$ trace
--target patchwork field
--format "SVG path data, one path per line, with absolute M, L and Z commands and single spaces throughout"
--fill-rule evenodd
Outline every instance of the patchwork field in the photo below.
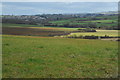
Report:
M 3 59 L 3 78 L 91 78 L 89 77 L 96 78 L 104 78 L 117 77 L 118 75 L 118 42 L 116 41 L 105 41 L 97 40 L 77 39 L 58 38 L 52 37 L 33 37 L 9 35 L 3 35 L 3 44 L 2 42 L 3 50 L 3 55 L 2 53 Z
M 115 28 L 118 24 L 118 16 L 103 16 L 101 17 L 91 17 L 79 18 L 75 18 L 66 20 L 52 21 L 49 22 L 55 25 L 62 26 L 66 27 L 64 26 L 68 27 L 71 26 L 76 27 L 76 25 L 79 26 L 84 27 L 82 26 L 86 27 L 91 25 L 91 27 L 94 26 L 96 28 L 100 28 L 105 29 L 105 26 L 107 30 L 109 27 L 109 30 L 111 26 L 111 30 L 113 26 Z
M 7 24 L 3 24 L 3 29 L 2 27 L 3 34 L 18 35 L 34 36 L 59 36 L 63 35 L 67 36 L 65 35 L 70 36 L 79 36 L 77 37 L 82 36 L 92 36 L 90 35 L 99 36 L 104 36 L 115 37 L 119 37 L 119 35 L 118 35 L 120 31 L 118 30 L 95 30 L 98 32 L 73 32 L 75 31 L 79 31 L 77 30 L 81 28 L 72 28 L 58 27 L 43 27 L 39 26 L 38 28 L 38 26 L 30 25 L 24 25 L 24 26 L 21 24 L 9 24 L 11 25 Z

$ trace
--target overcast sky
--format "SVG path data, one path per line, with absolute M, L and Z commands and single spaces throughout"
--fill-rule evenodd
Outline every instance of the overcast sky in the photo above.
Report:
M 100 12 L 113 11 L 117 11 L 118 9 L 118 3 L 116 2 L 3 2 L 2 5 L 2 14 L 6 14 L 7 16 L 7 14 L 12 15 L 10 14 L 17 15 L 27 15 L 42 14 L 54 14 L 69 13 L 91 13 Z
M 0 0 L 3 2 L 119 2 L 119 0 Z

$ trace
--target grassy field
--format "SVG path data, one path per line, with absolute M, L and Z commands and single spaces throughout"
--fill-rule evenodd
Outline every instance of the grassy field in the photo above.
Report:
M 118 17 L 116 16 L 103 16 L 99 17 L 92 17 L 80 18 L 76 18 L 65 20 L 54 21 L 50 21 L 50 23 L 60 26 L 62 26 L 66 24 L 73 25 L 75 25 L 84 26 L 82 25 L 86 26 L 91 24 L 91 23 L 95 25 L 97 28 L 100 27 L 103 29 L 105 28 L 103 27 L 116 27 L 118 23 Z
M 116 30 L 97 30 L 97 32 L 84 32 L 76 33 L 72 33 L 69 35 L 67 36 L 79 36 L 77 37 L 82 36 L 93 36 L 91 35 L 98 36 L 105 36 L 106 35 L 112 37 L 116 37 L 120 36 L 120 35 L 118 35 L 120 31 Z
M 91 20 L 91 17 L 83 18 L 76 18 L 65 20 L 53 21 L 50 22 L 52 23 L 68 23 L 72 21 L 73 22 L 79 21 L 82 22 L 93 21 L 100 22 L 98 21 L 106 22 L 107 21 L 108 22 L 117 21 L 117 16 L 104 16 L 100 17 L 94 17 L 97 19 L 102 19 L 100 20 Z M 108 18 L 110 20 L 103 20 L 104 18 Z
M 118 42 L 114 41 L 105 41 L 97 40 L 77 39 L 68 39 L 64 38 L 46 37 L 35 37 L 29 36 L 31 37 L 23 36 L 3 35 L 3 41 L 2 45 L 3 47 L 3 51 L 2 55 L 3 61 L 2 66 L 3 64 L 3 78 L 104 78 L 117 77 L 118 73 L 118 47 Z
M 4 28 L 8 27 L 11 28 L 22 28 L 20 27 L 24 28 L 28 28 L 39 29 L 44 29 L 49 30 L 47 29 L 52 30 L 56 31 L 55 30 L 59 31 L 57 30 L 62 31 L 73 31 L 79 29 L 77 28 L 71 28 L 59 27 L 45 26 L 39 25 L 35 25 L 21 24 L 15 24 L 3 23 L 2 26 Z
M 111 22 L 117 22 L 117 20 L 88 20 L 88 21 L 87 20 L 86 21 L 79 21 L 79 22 L 81 22 L 81 25 L 82 23 L 87 23 L 87 22 L 101 22 L 101 23 L 111 23 Z M 61 20 L 61 21 L 52 21 L 51 23 L 55 23 L 55 24 L 64 24 L 64 23 L 70 23 L 72 20 Z M 75 22 L 78 23 L 78 21 L 73 21 L 74 22 L 73 24 L 75 24 Z M 79 24 L 80 24 L 80 23 Z
M 78 29 L 80 29 L 80 28 L 71 28 L 59 27 L 30 27 L 28 28 L 39 29 L 52 30 L 56 31 L 54 30 L 61 31 L 74 31 Z M 84 28 L 81 28 L 81 30 L 82 29 Z
M 16 28 L 14 27 L 20 28 L 18 27 L 22 27 L 26 28 L 24 27 L 29 28 L 33 28 L 36 29 L 34 28 L 39 29 L 50 29 L 54 30 L 67 31 L 72 31 L 77 29 L 79 28 L 71 28 L 59 27 L 45 26 L 39 25 L 35 25 L 21 24 L 15 24 L 3 23 L 2 25 L 3 29 L 5 27 L 10 27 L 14 28 L 12 27 Z

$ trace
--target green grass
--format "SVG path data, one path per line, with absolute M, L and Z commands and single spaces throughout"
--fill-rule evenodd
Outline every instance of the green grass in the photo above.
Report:
M 71 22 L 72 20 L 72 22 L 76 21 L 85 20 L 89 20 L 91 18 L 89 17 L 85 18 L 73 18 L 65 20 L 52 21 L 49 22 L 52 23 L 62 23 Z
M 97 22 L 106 23 L 117 22 L 117 20 L 89 20 L 87 21 L 79 21 L 82 25 L 82 23 L 91 22 Z M 62 20 L 58 21 L 53 21 L 50 23 L 61 24 L 70 23 L 72 20 Z M 73 21 L 72 23 L 79 23 L 77 21 Z
M 117 22 L 117 20 L 91 20 L 91 21 L 87 21 L 89 22 L 99 22 L 106 23 Z M 88 22 L 86 21 L 84 21 L 86 22 Z
M 117 75 L 118 69 L 117 71 L 118 65 L 117 61 L 118 51 L 118 42 L 112 41 L 91 40 L 79 39 L 71 39 L 61 38 L 57 38 L 51 37 L 53 38 L 45 37 L 37 37 L 13 36 L 3 35 L 3 44 L 2 42 L 3 50 L 3 58 L 3 78 L 14 78 L 12 77 L 19 78 L 66 78 L 91 78 L 89 77 L 95 78 L 99 78 L 116 77 Z
M 72 33 L 68 36 L 74 36 L 74 35 L 79 36 L 83 35 L 81 36 L 92 36 L 90 35 L 99 36 L 103 36 L 108 35 L 106 36 L 116 37 L 120 36 L 119 34 L 118 36 L 118 32 L 120 31 L 116 30 L 97 30 L 97 32 L 84 32 L 76 33 Z
M 40 29 L 48 29 L 61 31 L 74 31 L 78 29 L 80 29 L 80 28 L 71 28 L 59 27 L 29 27 L 35 29 L 35 28 Z M 82 29 L 84 28 L 81 28 L 81 30 Z
M 77 25 L 82 26 L 84 25 L 85 26 L 91 25 L 89 24 L 92 23 L 96 25 L 96 27 L 101 27 L 103 29 L 107 27 L 116 27 L 118 23 L 118 17 L 116 16 L 100 16 L 102 17 L 97 17 L 92 18 L 94 17 L 81 18 L 76 18 L 64 20 L 52 21 L 50 21 L 50 23 L 60 26 L 62 26 L 68 24 L 73 26 Z M 95 18 L 97 19 L 95 20 L 94 18 Z M 98 18 L 100 20 L 97 20 Z
M 59 27 L 45 26 L 35 25 L 21 24 L 12 24 L 4 23 L 3 22 L 2 27 L 9 27 L 13 28 L 14 27 L 23 27 L 37 29 L 35 28 L 40 29 L 50 30 L 48 29 L 53 30 L 56 31 L 54 30 L 61 31 L 74 31 L 78 29 L 79 28 L 71 28 Z

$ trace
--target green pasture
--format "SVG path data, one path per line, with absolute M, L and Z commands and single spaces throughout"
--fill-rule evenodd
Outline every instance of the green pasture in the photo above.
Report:
M 62 20 L 54 21 L 50 21 L 50 23 L 59 24 L 68 23 L 72 22 L 73 23 L 77 21 L 84 20 L 88 20 L 90 18 L 71 18 L 73 19 Z
M 2 45 L 3 46 L 2 55 L 3 61 L 2 66 L 3 64 L 2 77 L 5 78 L 108 78 L 113 77 L 113 78 L 118 76 L 118 42 L 114 41 L 91 40 L 79 39 L 74 39 L 49 37 L 34 37 L 20 36 L 4 35 L 2 36 L 3 40 Z
M 87 22 L 96 22 L 107 23 L 117 22 L 117 20 L 92 20 L 90 21 L 84 21 Z
M 36 29 L 36 28 L 39 29 L 50 29 L 54 30 L 67 31 L 73 31 L 79 29 L 77 28 L 71 28 L 59 27 L 45 26 L 35 25 L 21 24 L 9 24 L 5 23 L 5 25 L 3 22 L 2 27 L 24 27 Z
M 82 23 L 93 22 L 97 22 L 106 23 L 117 22 L 117 20 L 89 20 L 85 21 L 79 21 L 79 24 L 81 22 Z M 63 20 L 59 21 L 52 21 L 51 23 L 59 24 L 70 23 L 68 22 L 74 23 L 78 23 L 78 21 L 66 20 Z
M 79 29 L 81 28 L 71 28 L 59 27 L 30 27 L 28 28 L 39 29 L 50 30 L 54 30 L 57 31 L 55 30 L 60 31 L 74 31 Z M 83 29 L 82 27 L 81 29 Z
M 52 21 L 49 22 L 53 24 L 58 24 L 56 25 L 61 26 L 66 24 L 73 25 L 77 25 L 75 24 L 80 25 L 86 25 L 86 26 L 91 24 L 89 23 L 97 24 L 95 25 L 99 27 L 106 26 L 110 27 L 113 26 L 111 27 L 119 25 L 118 24 L 118 17 L 116 16 L 103 16 L 101 17 L 94 17 L 80 18 L 76 18 L 64 20 Z M 95 21 L 95 19 L 96 19 L 96 20 Z M 97 20 L 98 19 L 100 20 Z

